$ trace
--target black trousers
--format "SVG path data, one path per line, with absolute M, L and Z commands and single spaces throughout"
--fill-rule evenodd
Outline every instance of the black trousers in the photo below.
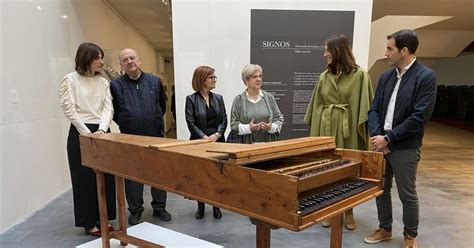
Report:
M 143 193 L 144 185 L 140 183 L 126 179 L 125 182 L 125 187 L 126 199 L 129 207 L 128 209 L 132 214 L 141 213 L 144 211 L 143 202 L 144 204 L 143 197 Z M 152 202 L 151 203 L 153 210 L 156 211 L 165 210 L 167 197 L 167 192 L 156 188 L 151 187 Z
M 71 123 L 67 143 L 67 151 L 72 185 L 75 222 L 75 226 L 90 228 L 96 225 L 100 218 L 98 204 L 96 177 L 95 173 L 91 168 L 83 166 L 81 163 L 81 159 L 79 139 L 79 133 L 75 127 Z M 115 182 L 114 176 L 109 174 L 105 174 L 105 179 L 108 215 L 109 220 L 116 219 L 116 205 Z M 94 124 L 86 124 L 90 131 L 94 132 L 98 130 L 98 125 Z

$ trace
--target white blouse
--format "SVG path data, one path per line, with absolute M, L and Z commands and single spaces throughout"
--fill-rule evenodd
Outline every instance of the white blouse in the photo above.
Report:
M 59 89 L 59 95 L 61 106 L 65 115 L 77 129 L 80 134 L 92 133 L 85 124 L 99 124 L 99 129 L 106 131 L 109 129 L 113 115 L 112 97 L 110 91 L 110 84 L 106 79 L 99 75 L 92 77 L 83 76 L 75 72 L 73 72 L 66 75 L 61 82 Z

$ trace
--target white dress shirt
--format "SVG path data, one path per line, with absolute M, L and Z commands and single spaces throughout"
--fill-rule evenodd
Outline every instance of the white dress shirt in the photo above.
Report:
M 394 111 L 396 102 L 396 98 L 398 93 L 398 91 L 402 77 L 406 72 L 413 64 L 416 60 L 414 57 L 413 61 L 404 68 L 403 68 L 401 72 L 400 72 L 398 68 L 396 68 L 397 76 L 397 81 L 391 96 L 387 110 L 387 113 L 385 118 L 384 127 L 384 131 L 388 131 L 392 130 Z

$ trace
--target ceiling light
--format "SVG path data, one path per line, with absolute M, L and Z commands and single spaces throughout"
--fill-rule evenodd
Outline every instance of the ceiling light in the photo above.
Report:
M 36 6 L 36 7 L 40 12 L 42 10 L 41 6 Z
M 69 17 L 67 15 L 63 15 L 62 17 L 63 19 L 67 19 Z

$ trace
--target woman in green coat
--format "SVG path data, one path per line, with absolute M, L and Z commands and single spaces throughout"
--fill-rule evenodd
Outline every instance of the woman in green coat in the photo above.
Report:
M 369 150 L 370 141 L 367 127 L 368 113 L 373 97 L 373 92 L 370 78 L 366 71 L 359 67 L 355 62 L 349 41 L 344 35 L 339 34 L 329 37 L 325 42 L 325 47 L 324 56 L 327 61 L 327 69 L 321 75 L 311 98 L 305 117 L 305 121 L 310 127 L 310 136 L 330 136 L 335 137 L 337 147 L 346 149 Z M 345 212 L 345 227 L 350 230 L 357 228 L 352 209 Z M 329 227 L 330 223 L 326 220 L 321 224 L 325 227 Z

